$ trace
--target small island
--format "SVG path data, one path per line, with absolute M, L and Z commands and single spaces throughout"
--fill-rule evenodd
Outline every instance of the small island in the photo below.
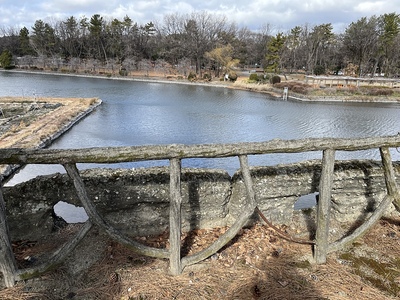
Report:
M 94 110 L 97 106 L 101 104 L 101 100 L 97 98 L 47 98 L 25 97 L 0 97 L 0 148 L 43 148 L 51 144 L 52 141 L 68 130 L 77 122 Z M 2 175 L 8 176 L 12 172 L 12 168 L 5 166 L 0 166 L 0 171 Z

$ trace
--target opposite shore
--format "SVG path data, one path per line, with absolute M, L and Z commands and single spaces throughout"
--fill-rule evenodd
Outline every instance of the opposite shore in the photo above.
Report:
M 278 99 L 283 99 L 284 89 L 285 82 L 289 86 L 294 84 L 305 85 L 304 81 L 296 77 L 287 76 L 287 79 L 282 79 L 281 83 L 277 85 L 273 85 L 269 83 L 259 83 L 249 82 L 245 72 L 234 82 L 225 81 L 217 79 L 208 81 L 200 80 L 190 81 L 186 79 L 171 77 L 160 74 L 140 74 L 129 76 L 93 74 L 62 73 L 54 71 L 41 71 L 15 70 L 0 70 L 4 72 L 24 73 L 31 74 L 45 75 L 66 76 L 88 78 L 96 78 L 110 80 L 133 81 L 169 84 L 171 83 L 176 84 L 190 85 L 207 86 L 235 89 L 267 94 Z M 292 91 L 289 87 L 288 100 L 307 102 L 343 102 L 366 103 L 400 103 L 400 96 L 396 94 L 390 96 L 386 95 L 376 96 L 351 94 L 347 95 L 343 94 L 332 94 L 332 89 L 327 89 L 314 86 L 307 88 L 313 92 L 305 94 Z

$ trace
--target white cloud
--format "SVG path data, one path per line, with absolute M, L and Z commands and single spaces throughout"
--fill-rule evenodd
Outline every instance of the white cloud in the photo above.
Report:
M 356 11 L 363 12 L 376 11 L 379 7 L 379 10 L 382 6 L 384 1 L 376 1 L 372 2 L 366 1 L 365 2 L 358 4 L 355 8 Z
M 333 1 L 319 0 L 304 0 L 300 2 L 291 0 L 238 0 L 229 2 L 218 0 L 205 1 L 201 0 L 178 0 L 178 2 L 171 0 L 109 0 L 105 1 L 91 0 L 52 0 L 20 1 L 0 0 L 0 12 L 2 16 L 0 20 L 0 27 L 8 26 L 31 27 L 37 19 L 64 19 L 70 16 L 80 17 L 84 15 L 90 17 L 97 13 L 106 18 L 123 18 L 126 14 L 135 22 L 142 24 L 152 21 L 162 21 L 164 15 L 174 13 L 186 14 L 195 11 L 206 11 L 211 13 L 222 14 L 230 21 L 242 27 L 246 26 L 251 29 L 257 29 L 266 24 L 270 24 L 280 30 L 288 30 L 298 25 L 311 24 L 331 23 L 340 30 L 345 25 L 357 20 L 362 17 L 394 12 L 398 9 L 400 0 L 363 1 L 359 0 L 337 0 Z
M 186 3 L 185 1 L 181 1 L 177 2 L 172 1 L 172 3 L 167 3 L 162 5 L 163 10 L 168 14 L 178 12 L 184 14 L 193 12 L 193 11 L 197 9 L 190 4 L 191 3 Z
M 400 5 L 399 1 L 362 1 L 355 7 L 355 11 L 359 12 L 364 14 L 371 15 L 371 11 L 373 14 L 378 15 L 386 13 L 394 12 L 398 11 Z

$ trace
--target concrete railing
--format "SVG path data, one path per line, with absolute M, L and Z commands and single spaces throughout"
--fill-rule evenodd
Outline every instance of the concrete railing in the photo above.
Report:
M 394 136 L 353 139 L 310 139 L 286 141 L 282 140 L 275 140 L 259 143 L 254 143 L 195 145 L 166 145 L 127 147 L 53 150 L 0 149 L 0 164 L 62 164 L 73 183 L 77 194 L 89 218 L 76 237 L 67 243 L 44 263 L 34 268 L 18 270 L 12 251 L 6 214 L 6 208 L 2 189 L 0 195 L 0 267 L 7 286 L 13 286 L 16 281 L 41 274 L 63 259 L 80 241 L 94 224 L 102 228 L 114 239 L 121 243 L 128 245 L 138 253 L 156 258 L 168 258 L 170 262 L 170 270 L 172 274 L 180 274 L 183 268 L 203 260 L 214 254 L 230 241 L 248 221 L 255 211 L 268 223 L 259 208 L 251 171 L 248 162 L 248 155 L 255 155 L 271 153 L 293 153 L 313 151 L 322 151 L 321 170 L 319 181 L 319 199 L 317 207 L 317 225 L 315 241 L 303 241 L 314 245 L 315 263 L 325 263 L 328 253 L 340 249 L 345 245 L 353 241 L 367 230 L 379 219 L 392 203 L 400 210 L 400 196 L 395 179 L 395 174 L 389 149 L 400 147 L 400 135 Z M 127 162 L 169 159 L 169 212 L 170 249 L 158 249 L 143 245 L 129 238 L 111 224 L 99 213 L 88 194 L 83 180 L 76 166 L 77 163 L 106 163 Z M 243 204 L 241 212 L 230 228 L 215 242 L 200 252 L 181 258 L 182 202 L 181 175 L 182 176 L 181 161 L 190 158 L 213 158 L 237 156 L 240 162 L 240 172 L 247 194 L 247 202 Z M 380 150 L 382 161 L 382 175 L 385 180 L 387 194 L 369 218 L 351 234 L 333 243 L 328 242 L 332 188 L 336 151 L 356 151 L 375 148 Z

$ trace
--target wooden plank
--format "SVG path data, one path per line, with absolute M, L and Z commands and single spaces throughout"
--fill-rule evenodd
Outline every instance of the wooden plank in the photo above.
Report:
M 78 149 L 0 149 L 0 164 L 46 164 L 85 163 L 104 163 L 125 162 L 149 160 L 159 160 L 175 158 L 211 158 L 273 153 L 294 153 L 312 151 L 322 151 L 328 149 L 332 149 L 344 151 L 353 151 L 384 147 L 400 147 L 400 135 L 394 136 L 376 137 L 353 139 L 313 138 L 298 140 L 284 140 L 276 139 L 265 142 L 252 143 L 218 144 L 185 145 L 179 144 L 123 147 L 106 147 Z
M 181 161 L 178 159 L 171 159 L 170 162 L 170 238 L 169 236 L 170 244 L 170 271 L 172 275 L 177 275 L 181 274 L 182 270 L 181 259 L 181 205 L 182 201 L 181 190 Z
M 2 190 L 2 186 L 0 186 L 0 271 L 2 272 L 4 281 L 6 287 L 10 287 L 14 286 L 15 282 L 15 276 L 17 268 L 14 256 L 12 249 L 7 221 L 5 204 Z
M 317 209 L 317 228 L 316 233 L 315 256 L 315 263 L 320 264 L 326 263 L 327 252 L 328 248 L 329 225 L 329 221 L 331 202 L 331 192 L 333 180 L 334 165 L 335 159 L 335 150 L 331 149 L 328 149 L 323 152 L 322 166 L 319 190 L 319 199 Z
M 255 194 L 251 177 L 251 174 L 248 162 L 248 157 L 243 155 L 242 154 L 239 158 L 241 169 L 242 174 L 246 189 L 248 198 L 249 206 L 250 207 L 254 207 L 253 210 L 255 209 L 256 205 L 256 201 Z

